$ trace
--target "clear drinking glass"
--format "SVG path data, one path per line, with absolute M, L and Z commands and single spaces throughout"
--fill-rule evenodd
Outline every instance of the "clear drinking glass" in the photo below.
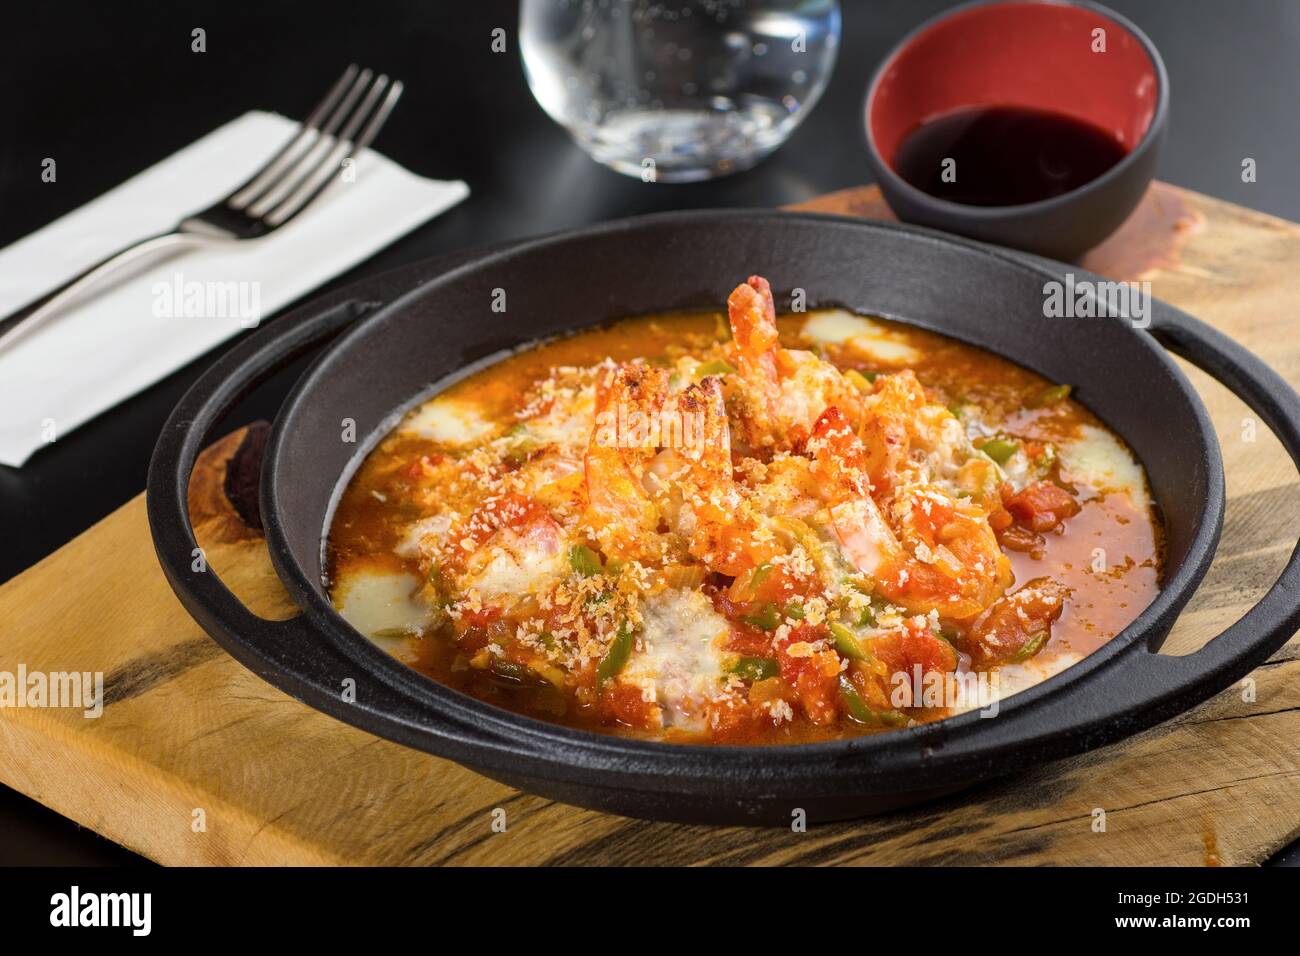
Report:
M 703 179 L 747 168 L 782 144 L 812 107 L 828 82 L 838 49 L 840 22 L 839 0 L 521 0 L 520 41 L 527 79 L 537 101 L 597 160 L 621 172 L 650 181 L 682 182 Z

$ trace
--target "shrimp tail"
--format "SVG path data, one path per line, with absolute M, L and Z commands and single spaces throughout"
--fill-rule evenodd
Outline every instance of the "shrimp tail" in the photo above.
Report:
M 858 570 L 874 577 L 881 577 L 898 563 L 902 556 L 898 540 L 885 521 L 870 493 L 871 486 L 866 474 L 866 452 L 846 415 L 835 405 L 824 410 L 815 423 L 807 447 L 814 460 L 814 474 L 819 478 L 821 490 L 831 507 L 832 528 L 845 555 Z
M 734 289 L 728 299 L 728 313 L 733 342 L 730 351 L 746 387 L 748 410 L 747 444 L 753 447 L 772 443 L 776 436 L 776 406 L 780 391 L 780 379 L 778 367 L 779 337 L 775 317 L 775 306 L 767 279 L 755 275 Z
M 731 481 L 732 469 L 730 431 L 721 381 L 711 375 L 684 389 L 666 403 L 665 407 L 675 413 L 667 419 L 679 423 L 681 430 L 680 446 L 698 476 L 710 482 Z
M 857 498 L 866 496 L 871 490 L 868 474 L 866 449 L 856 434 L 849 419 L 838 406 L 830 406 L 817 418 L 805 448 L 813 455 L 815 472 L 822 481 L 824 492 L 834 499 Z
M 608 371 L 596 384 L 595 423 L 583 463 L 588 497 L 586 519 L 605 552 L 622 559 L 641 557 L 651 541 L 657 540 L 658 511 L 644 484 L 646 464 L 653 451 L 650 440 L 650 424 L 656 420 L 667 392 L 667 369 L 627 362 Z
M 778 341 L 778 332 L 775 317 L 775 306 L 769 282 L 756 274 L 734 289 L 728 299 L 728 312 L 732 334 L 742 356 L 756 360 L 773 351 Z

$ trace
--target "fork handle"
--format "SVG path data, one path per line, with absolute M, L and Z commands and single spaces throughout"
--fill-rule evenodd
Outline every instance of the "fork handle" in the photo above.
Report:
M 0 353 L 44 322 L 87 290 L 118 270 L 167 248 L 196 243 L 202 238 L 187 232 L 171 231 L 140 240 L 99 261 L 34 303 L 27 306 L 0 321 Z

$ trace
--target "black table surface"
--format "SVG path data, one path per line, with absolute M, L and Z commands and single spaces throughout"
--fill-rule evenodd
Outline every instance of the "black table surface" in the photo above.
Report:
M 121 3 L 55 1 L 7 9 L 0 49 L 0 247 L 50 222 L 249 109 L 267 109 L 300 118 L 347 62 L 358 62 L 402 78 L 408 89 L 376 147 L 418 174 L 468 182 L 471 198 L 332 282 L 327 288 L 437 253 L 652 211 L 680 208 L 781 205 L 869 181 L 861 129 L 861 103 L 868 77 L 899 36 L 949 4 L 935 0 L 843 0 L 843 42 L 833 78 L 821 102 L 783 148 L 750 172 L 712 182 L 679 186 L 643 183 L 596 166 L 536 105 L 526 85 L 516 45 L 517 3 L 371 0 L 354 4 L 149 0 Z M 1300 221 L 1300 118 L 1300 3 L 1295 0 L 1112 0 L 1111 5 L 1145 29 L 1165 57 L 1171 84 L 1170 129 L 1158 166 L 1159 178 L 1243 205 Z M 39 452 L 21 469 L 0 468 L 0 581 L 7 581 L 143 490 L 153 440 L 172 406 L 220 348 Z M 0 864 L 82 864 L 142 862 L 139 857 L 0 786 Z M 271 417 L 297 370 L 291 369 L 255 392 L 231 414 L 230 424 Z M 1247 156 L 1257 161 L 1257 182 L 1242 183 L 1240 164 Z M 492 30 L 507 30 L 508 52 L 491 52 Z M 191 51 L 191 30 L 206 30 L 206 53 Z M 42 160 L 56 159 L 57 182 L 42 182 Z M 1292 847 L 1279 861 L 1300 861 L 1300 848 Z

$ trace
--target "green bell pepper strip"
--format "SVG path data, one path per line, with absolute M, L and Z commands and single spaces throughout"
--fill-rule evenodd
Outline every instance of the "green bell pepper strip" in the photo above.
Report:
M 856 661 L 867 659 L 855 634 L 842 624 L 838 622 L 831 622 L 829 626 L 836 649 L 847 659 Z
M 597 666 L 597 686 L 601 687 L 610 679 L 618 675 L 626 664 L 630 656 L 634 645 L 633 632 L 628 623 L 624 621 L 604 657 Z

